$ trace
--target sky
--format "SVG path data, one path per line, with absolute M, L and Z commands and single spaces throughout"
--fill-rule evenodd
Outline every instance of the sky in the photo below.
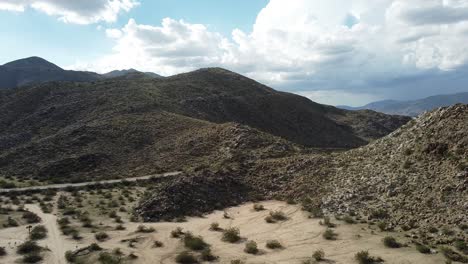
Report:
M 388 99 L 409 100 L 435 95 L 468 91 L 468 0 L 221 0 L 0 0 L 0 64 L 30 56 L 40 56 L 66 69 L 94 71 L 104 73 L 112 70 L 133 68 L 143 71 L 150 71 L 167 76 L 204 67 L 222 67 L 245 75 L 279 90 L 296 93 L 325 104 L 358 106 L 374 101 Z

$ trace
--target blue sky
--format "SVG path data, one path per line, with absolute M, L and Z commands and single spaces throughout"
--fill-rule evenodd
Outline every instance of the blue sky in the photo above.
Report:
M 99 0 L 68 1 L 59 0 L 0 0 L 0 50 L 0 64 L 28 56 L 40 56 L 66 69 L 95 71 L 101 73 L 117 69 L 133 68 L 144 71 L 152 71 L 166 76 L 205 67 L 223 67 L 245 75 L 277 89 L 300 94 L 320 103 L 333 104 L 360 105 L 383 99 L 415 99 L 434 95 L 468 91 L 468 1 L 464 0 L 296 0 L 292 1 L 276 0 Z
M 217 0 L 146 0 L 128 12 L 119 16 L 117 21 L 109 23 L 103 22 L 87 25 L 78 25 L 71 23 L 58 23 L 56 17 L 47 15 L 34 9 L 27 9 L 23 12 L 16 12 L 0 11 L 0 49 L 9 51 L 0 53 L 0 64 L 24 57 L 35 56 L 43 57 L 60 65 L 71 65 L 78 59 L 83 60 L 90 60 L 108 52 L 113 43 L 98 28 L 99 24 L 103 27 L 123 27 L 130 18 L 135 18 L 139 24 L 159 24 L 163 18 L 170 17 L 176 19 L 183 19 L 188 22 L 206 24 L 212 31 L 217 31 L 229 36 L 234 28 L 239 28 L 246 31 L 250 31 L 259 11 L 267 4 L 268 0 L 253 0 L 245 1 L 225 0 L 221 1 Z

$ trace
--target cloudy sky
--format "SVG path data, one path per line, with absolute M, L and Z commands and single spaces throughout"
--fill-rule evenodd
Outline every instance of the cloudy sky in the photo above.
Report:
M 203 67 L 223 67 L 246 75 L 277 89 L 301 94 L 321 103 L 333 104 L 360 105 L 381 99 L 414 99 L 432 95 L 468 91 L 468 0 L 243 0 L 58 0 L 0 0 L 0 64 L 16 59 L 33 55 L 43 57 L 67 69 L 90 70 L 102 73 L 117 69 L 135 68 L 144 71 L 151 71 L 164 75 L 170 75 Z

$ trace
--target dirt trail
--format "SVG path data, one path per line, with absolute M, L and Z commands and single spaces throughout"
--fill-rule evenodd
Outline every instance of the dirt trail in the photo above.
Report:
M 73 249 L 73 245 L 66 240 L 65 237 L 62 237 L 57 223 L 57 216 L 52 214 L 47 214 L 43 213 L 41 209 L 35 204 L 26 204 L 25 208 L 41 217 L 42 221 L 41 224 L 47 228 L 48 232 L 47 238 L 41 241 L 41 245 L 42 245 L 50 250 L 50 254 L 48 254 L 47 261 L 46 263 L 55 264 L 66 264 L 65 253 L 68 250 Z
M 118 183 L 126 181 L 127 182 L 133 182 L 143 180 L 148 180 L 154 178 L 161 178 L 175 176 L 179 175 L 183 172 L 176 171 L 178 172 L 171 172 L 160 174 L 147 175 L 145 176 L 130 178 L 119 179 L 87 182 L 63 184 L 56 184 L 39 186 L 19 188 L 5 189 L 0 189 L 0 193 L 22 192 L 27 191 L 47 190 L 49 189 L 62 190 L 68 187 L 81 187 L 97 185 L 102 184 L 111 184 Z

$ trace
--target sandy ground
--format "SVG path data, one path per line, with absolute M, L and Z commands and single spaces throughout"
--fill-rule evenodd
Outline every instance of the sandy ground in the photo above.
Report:
M 299 264 L 312 255 L 315 250 L 321 249 L 326 253 L 327 263 L 345 264 L 354 263 L 354 254 L 362 250 L 368 250 L 372 255 L 381 257 L 389 264 L 437 264 L 444 263 L 445 259 L 440 254 L 432 255 L 424 255 L 418 252 L 413 246 L 397 249 L 385 248 L 381 241 L 386 234 L 378 232 L 374 234 L 364 225 L 350 225 L 336 221 L 338 226 L 335 230 L 339 235 L 336 241 L 329 241 L 322 238 L 322 232 L 326 229 L 319 224 L 319 219 L 309 219 L 306 213 L 301 211 L 298 206 L 290 205 L 280 202 L 271 201 L 262 203 L 267 210 L 258 212 L 254 211 L 251 203 L 246 204 L 226 210 L 232 219 L 224 219 L 222 211 L 217 211 L 203 218 L 189 218 L 187 222 L 181 223 L 147 223 L 143 225 L 155 227 L 156 232 L 148 234 L 134 233 L 140 223 L 124 223 L 128 230 L 107 232 L 110 236 L 109 240 L 99 243 L 102 248 L 109 249 L 119 248 L 126 254 L 135 253 L 139 258 L 131 263 L 153 264 L 158 263 L 164 264 L 173 263 L 176 255 L 185 249 L 178 238 L 170 238 L 170 232 L 179 226 L 185 231 L 190 231 L 195 235 L 201 235 L 212 247 L 212 252 L 219 257 L 218 263 L 229 263 L 234 259 L 240 259 L 248 263 L 276 263 L 280 264 L 293 263 Z M 88 245 L 96 241 L 92 234 L 84 234 L 84 239 L 78 243 L 62 236 L 57 228 L 55 215 L 43 215 L 37 206 L 32 205 L 27 207 L 41 216 L 49 231 L 49 237 L 40 244 L 46 244 L 52 251 L 44 263 L 60 264 L 65 263 L 63 257 L 65 251 Z M 234 227 L 239 228 L 243 241 L 236 244 L 232 244 L 221 241 L 221 232 L 209 231 L 212 222 L 218 222 L 221 228 Z M 27 236 L 27 230 L 23 227 L 0 230 L 0 245 L 4 246 L 9 242 L 23 242 Z M 263 219 L 269 214 L 269 210 L 280 210 L 288 215 L 289 220 L 275 224 L 269 224 Z M 252 240 L 256 241 L 261 252 L 256 255 L 244 254 L 245 240 Z M 284 249 L 278 250 L 270 250 L 265 247 L 266 240 L 277 239 L 283 244 Z M 18 257 L 12 257 L 14 249 L 9 249 L 9 257 L 0 260 L 1 263 L 10 263 Z M 120 241 L 129 238 L 139 238 L 133 249 L 126 243 Z M 154 248 L 153 244 L 156 239 L 164 243 L 163 248 Z M 406 242 L 402 235 L 398 233 L 390 233 L 402 242 Z M 116 225 L 109 220 L 109 225 Z

